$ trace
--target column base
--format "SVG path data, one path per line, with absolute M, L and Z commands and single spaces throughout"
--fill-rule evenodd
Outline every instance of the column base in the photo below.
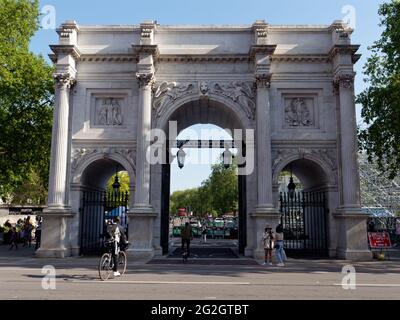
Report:
M 369 250 L 339 250 L 341 249 L 337 250 L 337 258 L 342 260 L 361 261 L 371 261 L 373 258 L 372 252 Z
M 128 250 L 128 255 L 136 260 L 148 260 L 154 257 L 155 253 L 155 249 L 153 243 L 153 223 L 157 216 L 151 207 L 141 207 L 135 206 L 127 215 L 129 219 L 129 242 L 131 243 L 131 247 Z
M 152 259 L 155 255 L 155 250 L 149 249 L 136 249 L 132 248 L 134 249 L 127 249 L 128 259 L 133 259 L 131 260 L 142 262 L 146 262 Z
M 359 207 L 354 207 L 350 208 L 341 208 L 338 212 L 334 214 L 334 218 L 337 219 L 337 242 L 338 246 L 336 252 L 337 258 L 348 260 L 356 260 L 363 261 L 372 259 L 372 254 L 368 246 L 367 223 L 368 215 L 362 212 Z
M 37 258 L 65 258 L 71 256 L 71 251 L 68 234 L 68 219 L 74 217 L 74 215 L 69 207 L 47 207 L 42 214 L 43 220 L 41 236 L 41 245 L 35 255 Z
M 50 249 L 40 248 L 36 251 L 35 256 L 35 257 L 40 258 L 58 258 L 63 259 L 71 256 L 71 251 L 67 249 Z
M 268 206 L 257 206 L 251 214 L 250 213 L 251 218 L 255 220 L 254 231 L 255 237 L 254 242 L 254 246 L 252 252 L 253 258 L 262 262 L 265 258 L 265 254 L 264 245 L 262 239 L 265 228 L 267 224 L 271 226 L 274 230 L 279 223 L 280 225 L 281 219 L 281 215 L 279 211 L 275 208 Z

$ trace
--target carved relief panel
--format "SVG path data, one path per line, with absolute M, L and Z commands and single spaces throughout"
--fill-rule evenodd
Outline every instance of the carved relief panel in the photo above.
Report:
M 126 90 L 114 90 L 106 89 L 104 90 L 93 90 L 88 91 L 89 106 L 88 111 L 89 128 L 98 129 L 104 128 L 105 129 L 125 129 L 132 121 L 132 113 L 129 106 L 131 102 L 129 94 Z
M 287 97 L 285 100 L 285 123 L 284 127 L 311 127 L 315 126 L 314 107 L 314 98 L 301 97 L 291 98 Z
M 196 94 L 201 99 L 207 98 L 210 95 L 217 95 L 231 100 L 239 105 L 246 114 L 248 118 L 253 120 L 255 115 L 255 88 L 253 82 L 236 80 L 232 81 L 198 81 L 180 83 L 178 82 L 165 82 L 156 83 L 153 90 L 153 111 L 156 118 L 160 118 L 163 113 L 165 112 L 169 105 L 178 99 L 186 96 Z
M 94 119 L 94 126 L 123 126 L 123 107 L 125 106 L 125 102 L 123 98 L 107 97 L 102 98 L 96 98 L 95 102 Z
M 319 104 L 318 94 L 308 93 L 282 93 L 282 129 L 294 129 L 298 130 L 305 129 L 320 129 L 318 104 Z

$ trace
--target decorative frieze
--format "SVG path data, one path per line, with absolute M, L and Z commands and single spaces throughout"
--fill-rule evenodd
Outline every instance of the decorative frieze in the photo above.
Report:
M 172 104 L 177 100 L 182 97 L 195 94 L 199 96 L 200 100 L 210 96 L 211 95 L 218 95 L 230 99 L 239 105 L 246 113 L 249 119 L 254 119 L 255 113 L 255 88 L 253 82 L 245 82 L 237 80 L 233 81 L 213 81 L 191 82 L 182 83 L 174 82 L 162 82 L 156 84 L 154 90 L 153 109 L 156 118 L 160 118 L 168 106 Z
M 188 83 L 166 82 L 162 82 L 155 85 L 154 90 L 154 96 L 153 109 L 158 119 L 162 113 L 163 113 L 167 105 L 172 102 L 183 96 L 188 94 L 192 94 L 195 87 L 195 83 Z

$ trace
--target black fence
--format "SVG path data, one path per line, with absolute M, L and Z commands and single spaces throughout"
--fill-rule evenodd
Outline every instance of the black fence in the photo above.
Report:
M 288 256 L 297 257 L 328 257 L 328 251 L 327 220 L 328 210 L 326 198 L 326 194 L 322 192 L 296 192 L 291 194 L 285 193 L 280 193 L 280 210 L 282 214 L 281 222 L 284 229 L 285 250 Z
M 124 192 L 111 192 L 85 191 L 82 196 L 80 212 L 81 225 L 80 236 L 80 255 L 97 255 L 101 253 L 104 247 L 104 235 L 106 231 L 106 227 L 107 221 L 115 217 L 119 217 L 122 225 L 126 228 L 128 234 L 128 220 L 126 215 L 128 208 L 129 198 L 129 194 Z

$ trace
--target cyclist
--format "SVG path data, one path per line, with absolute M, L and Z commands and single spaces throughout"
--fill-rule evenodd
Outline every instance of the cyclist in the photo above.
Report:
M 112 223 L 107 226 L 107 233 L 108 239 L 113 241 L 113 247 L 112 254 L 114 269 L 113 267 L 114 277 L 117 277 L 122 275 L 118 272 L 118 256 L 121 244 L 122 245 L 126 245 L 127 243 L 126 237 L 123 226 L 120 224 L 120 220 L 119 217 L 114 217 Z

